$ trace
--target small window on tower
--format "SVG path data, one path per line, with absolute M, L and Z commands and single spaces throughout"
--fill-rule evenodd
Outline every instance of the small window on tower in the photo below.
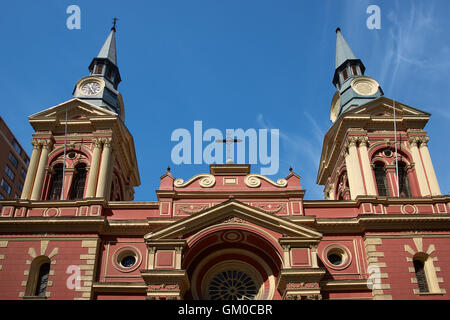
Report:
M 96 68 L 95 74 L 101 74 L 103 73 L 104 65 L 105 64 L 98 64 Z
M 348 76 L 349 78 L 348 70 L 346 69 L 345 68 L 342 72 L 343 81 L 347 80 Z
M 106 77 L 110 79 L 112 78 L 112 71 L 113 71 L 111 67 L 108 67 L 106 70 Z
M 356 66 L 353 66 L 351 67 L 353 75 L 359 75 L 358 69 L 360 69 Z

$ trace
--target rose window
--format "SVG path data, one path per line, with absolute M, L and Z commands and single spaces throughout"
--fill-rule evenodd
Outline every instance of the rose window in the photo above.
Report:
M 235 270 L 230 270 L 221 272 L 214 276 L 208 285 L 208 292 L 211 300 L 253 300 L 257 295 L 258 289 L 253 279 L 244 272 Z

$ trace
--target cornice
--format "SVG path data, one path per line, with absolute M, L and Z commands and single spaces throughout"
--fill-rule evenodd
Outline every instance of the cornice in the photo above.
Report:
M 107 282 L 109 283 L 101 282 L 94 282 L 92 286 L 93 291 L 99 293 L 119 292 L 122 293 L 140 293 L 145 294 L 147 290 L 147 284 L 144 282 Z
M 365 279 L 356 279 L 352 280 L 337 280 L 321 281 L 320 286 L 322 291 L 323 290 L 329 292 L 334 292 L 354 290 L 359 290 L 357 291 L 363 290 L 370 291 L 372 290 L 367 287 L 367 280 Z
M 35 217 L 17 217 L 13 218 L 0 218 L 0 232 L 5 233 L 31 233 L 29 232 L 38 233 L 48 232 L 69 233 L 95 233 L 100 234 L 105 225 L 106 217 L 59 217 L 55 218 Z
M 305 195 L 305 190 L 287 190 L 279 191 L 281 190 L 265 191 L 256 190 L 246 191 L 227 190 L 219 191 L 210 191 L 212 190 L 204 191 L 173 191 L 157 190 L 156 192 L 158 199 L 163 198 L 184 199 L 227 199 L 231 196 L 238 198 L 272 198 L 283 198 L 296 197 L 301 198 Z

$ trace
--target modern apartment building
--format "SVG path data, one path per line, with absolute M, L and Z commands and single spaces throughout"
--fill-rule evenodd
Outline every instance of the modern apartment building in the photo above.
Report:
M 20 144 L 5 122 L 0 115 L 0 199 L 9 199 L 20 198 L 26 176 L 27 170 L 29 163 L 29 157 L 24 149 Z

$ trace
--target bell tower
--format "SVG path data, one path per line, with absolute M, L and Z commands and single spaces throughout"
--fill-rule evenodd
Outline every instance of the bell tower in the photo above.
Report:
M 338 88 L 331 102 L 330 119 L 333 125 L 325 135 L 317 180 L 318 184 L 325 186 L 325 198 L 329 200 L 353 200 L 360 196 L 396 197 L 411 198 L 435 196 L 441 195 L 440 190 L 427 145 L 429 139 L 424 129 L 431 115 L 425 112 L 385 97 L 381 88 L 376 80 L 365 76 L 365 67 L 361 60 L 356 58 L 338 27 L 336 45 L 336 67 L 332 83 Z
M 99 198 L 115 201 L 134 200 L 134 188 L 140 184 L 133 138 L 124 123 L 124 108 L 121 94 L 117 90 L 121 78 L 117 64 L 115 35 L 116 29 L 114 20 L 114 25 L 100 51 L 89 66 L 90 75 L 79 80 L 75 87 L 72 99 L 30 116 L 29 121 L 35 131 L 32 141 L 34 147 L 21 198 L 32 200 L 77 200 L 89 198 Z

